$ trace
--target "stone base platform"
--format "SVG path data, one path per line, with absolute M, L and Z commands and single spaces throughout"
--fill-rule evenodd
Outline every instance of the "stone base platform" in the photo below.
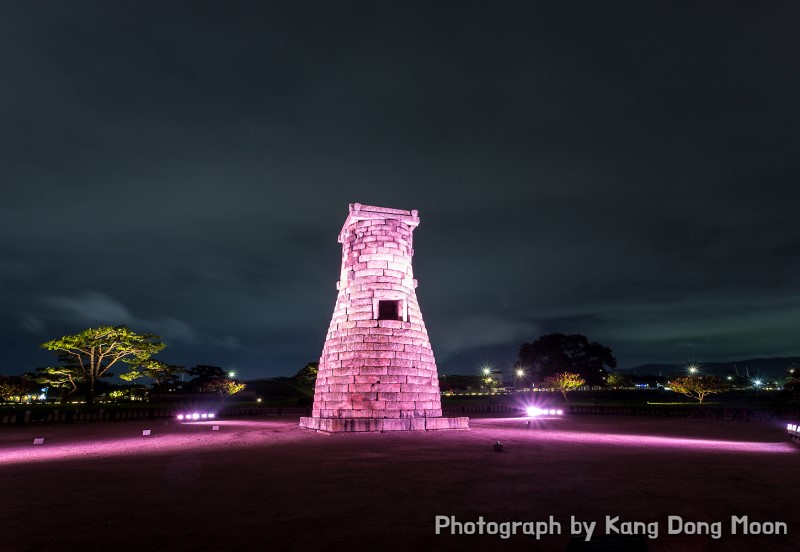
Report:
M 469 417 L 446 418 L 442 417 L 432 418 L 328 418 L 300 417 L 300 427 L 326 433 L 353 432 L 415 431 L 446 430 L 450 429 L 465 430 L 469 429 Z

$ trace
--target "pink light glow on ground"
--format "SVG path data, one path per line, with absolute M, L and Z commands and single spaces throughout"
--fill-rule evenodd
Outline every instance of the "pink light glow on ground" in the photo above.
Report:
M 706 439 L 638 434 L 628 434 L 608 432 L 565 431 L 543 427 L 541 425 L 525 432 L 525 437 L 536 441 L 559 442 L 605 446 L 670 449 L 683 450 L 752 453 L 795 453 L 799 450 L 789 442 L 764 442 L 722 439 Z M 485 423 L 492 427 L 508 429 L 525 429 L 525 420 L 518 418 L 497 418 Z
M 7 432 L 0 441 L 0 464 L 18 464 L 65 461 L 75 459 L 167 454 L 188 450 L 196 450 L 217 447 L 243 447 L 266 446 L 270 444 L 314 440 L 320 438 L 314 434 L 285 431 L 285 420 L 246 421 L 216 420 L 151 424 L 145 425 L 140 423 L 102 424 L 87 426 L 62 426 L 56 425 L 18 429 L 26 436 L 19 435 L 12 439 Z M 756 440 L 751 432 L 746 439 L 732 439 L 729 430 L 724 438 L 690 437 L 679 435 L 660 435 L 632 432 L 627 433 L 610 431 L 608 426 L 602 426 L 605 431 L 589 430 L 582 423 L 586 419 L 532 418 L 476 418 L 477 428 L 492 431 L 494 435 L 505 440 L 519 440 L 542 444 L 555 443 L 650 450 L 657 449 L 664 451 L 775 454 L 798 453 L 798 448 L 789 442 Z M 45 437 L 44 445 L 32 445 L 35 437 Z M 151 429 L 151 435 L 142 437 L 142 429 Z M 213 426 L 219 426 L 219 431 L 213 431 Z
M 243 447 L 252 446 L 256 443 L 263 444 L 261 437 L 263 432 L 274 432 L 283 425 L 274 421 L 215 421 L 192 421 L 188 424 L 181 422 L 166 425 L 162 422 L 157 425 L 151 424 L 146 427 L 139 423 L 101 424 L 89 427 L 61 426 L 35 427 L 25 428 L 30 437 L 14 439 L 14 445 L 6 434 L 0 443 L 0 465 L 51 462 L 89 458 L 98 459 L 115 457 L 166 454 L 187 450 L 209 448 L 221 445 Z M 44 437 L 44 444 L 32 445 L 34 437 Z M 147 437 L 142 435 L 142 429 L 151 429 L 151 434 Z M 109 429 L 113 430 L 113 434 L 109 435 Z M 217 425 L 219 430 L 212 430 Z
M 98 543 L 113 550 L 319 550 L 339 543 L 368 542 L 377 550 L 438 550 L 445 552 L 515 550 L 564 552 L 569 535 L 535 541 L 433 537 L 433 516 L 453 514 L 460 519 L 539 520 L 551 515 L 565 523 L 573 515 L 585 520 L 599 520 L 606 515 L 621 515 L 623 520 L 664 521 L 669 514 L 689 520 L 725 520 L 734 515 L 789 523 L 790 535 L 781 537 L 724 538 L 717 542 L 703 536 L 663 536 L 647 543 L 650 552 L 701 550 L 735 552 L 798 550 L 795 529 L 800 523 L 794 496 L 786 483 L 795 469 L 800 449 L 786 435 L 786 424 L 739 423 L 610 416 L 567 416 L 532 420 L 529 427 L 526 418 L 475 418 L 469 431 L 318 434 L 301 429 L 293 418 L 234 421 L 154 424 L 146 421 L 6 427 L 0 434 L 0 487 L 10 508 L 0 509 L 3 551 L 52 550 L 82 552 Z M 185 532 L 164 521 L 165 511 L 172 519 L 201 520 Z M 46 520 L 46 531 L 29 520 Z M 398 519 L 402 522 L 403 540 L 398 542 Z M 503 443 L 503 453 L 494 452 L 495 441 Z M 34 437 L 45 438 L 44 445 L 32 445 Z M 84 522 L 88 511 L 98 522 Z

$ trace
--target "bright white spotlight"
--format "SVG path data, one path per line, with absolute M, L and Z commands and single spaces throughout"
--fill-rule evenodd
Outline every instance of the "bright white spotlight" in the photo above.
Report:
M 178 414 L 177 417 L 178 420 L 182 420 L 184 419 L 184 415 L 182 414 Z

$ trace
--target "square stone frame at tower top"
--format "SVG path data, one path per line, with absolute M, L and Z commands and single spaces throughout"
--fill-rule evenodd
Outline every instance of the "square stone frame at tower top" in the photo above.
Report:
M 413 248 L 413 232 L 420 222 L 417 212 L 354 203 L 349 205 L 349 212 L 338 239 L 342 246 L 342 260 L 336 304 L 321 355 L 311 416 L 301 418 L 300 427 L 328 433 L 345 432 L 468 429 L 468 417 L 442 418 L 438 375 L 433 353 L 415 292 L 417 285 L 412 266 Z

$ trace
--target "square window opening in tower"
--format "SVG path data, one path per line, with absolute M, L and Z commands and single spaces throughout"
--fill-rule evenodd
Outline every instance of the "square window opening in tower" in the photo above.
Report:
M 380 300 L 378 303 L 378 320 L 402 320 L 402 316 L 400 300 Z

